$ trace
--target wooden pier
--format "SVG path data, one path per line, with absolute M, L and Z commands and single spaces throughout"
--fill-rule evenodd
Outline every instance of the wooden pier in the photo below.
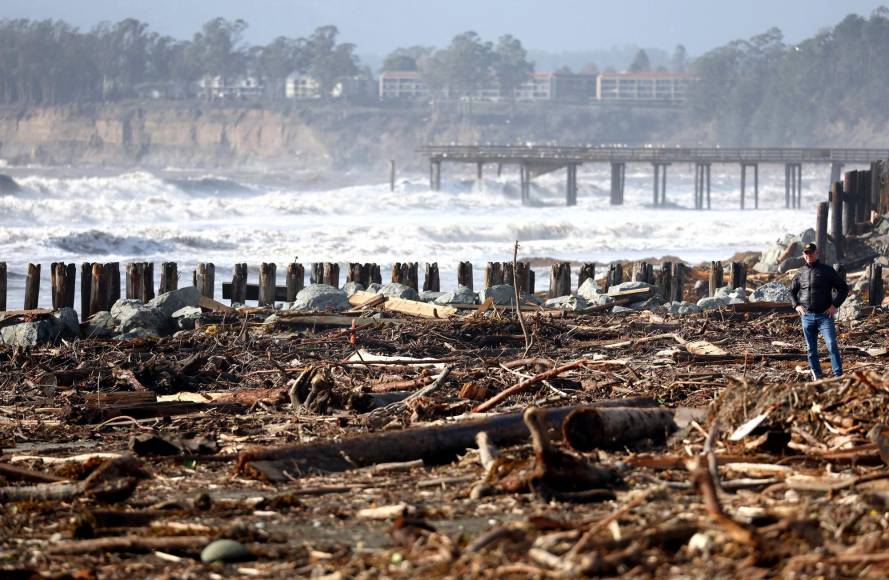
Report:
M 475 164 L 477 180 L 481 181 L 485 164 L 496 164 L 499 174 L 505 164 L 519 166 L 520 187 L 522 203 L 529 204 L 532 178 L 566 168 L 566 205 L 575 205 L 577 198 L 577 169 L 580 165 L 594 163 L 609 163 L 611 167 L 611 205 L 623 205 L 626 167 L 627 163 L 647 163 L 653 166 L 653 206 L 664 206 L 667 202 L 667 169 L 672 164 L 695 165 L 694 208 L 711 209 L 711 165 L 716 164 L 737 164 L 741 167 L 740 208 L 747 208 L 746 192 L 748 171 L 753 170 L 753 208 L 759 208 L 759 165 L 772 164 L 785 165 L 785 208 L 800 208 L 801 202 L 803 164 L 829 164 L 831 168 L 830 184 L 838 181 L 845 165 L 870 165 L 879 160 L 889 158 L 889 149 L 748 148 L 621 147 L 596 147 L 428 145 L 418 150 L 430 160 L 430 187 L 437 192 L 441 188 L 442 166 L 446 162 Z

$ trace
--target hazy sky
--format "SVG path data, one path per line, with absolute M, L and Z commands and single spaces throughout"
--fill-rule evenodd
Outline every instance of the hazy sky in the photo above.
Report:
M 593 50 L 628 44 L 671 50 L 678 43 L 684 43 L 691 54 L 698 54 L 734 39 L 750 37 L 773 26 L 781 28 L 790 43 L 809 36 L 824 27 L 834 25 L 850 12 L 866 15 L 887 0 L 557 0 L 94 0 L 0 0 L 0 18 L 59 18 L 86 29 L 103 20 L 115 21 L 131 16 L 150 23 L 155 30 L 180 38 L 189 38 L 202 23 L 214 17 L 243 18 L 251 25 L 246 38 L 251 43 L 263 43 L 277 36 L 304 36 L 320 25 L 335 24 L 342 30 L 342 40 L 357 43 L 359 53 L 385 54 L 394 47 L 418 44 L 442 46 L 459 31 L 474 30 L 489 40 L 508 32 L 520 38 L 527 48 L 554 51 Z

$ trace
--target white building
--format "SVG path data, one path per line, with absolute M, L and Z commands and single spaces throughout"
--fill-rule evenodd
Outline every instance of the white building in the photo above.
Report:
M 596 93 L 597 99 L 602 102 L 615 101 L 660 101 L 681 102 L 687 98 L 688 88 L 695 77 L 687 74 L 666 72 L 640 72 L 636 73 L 626 72 L 621 73 L 607 72 L 599 75 L 597 80 Z
M 380 74 L 379 81 L 379 98 L 382 100 L 421 100 L 429 97 L 429 91 L 426 85 L 422 80 L 419 73 L 415 71 L 384 71 Z
M 198 89 L 205 98 L 212 100 L 249 100 L 261 98 L 263 91 L 263 85 L 257 78 L 249 76 L 237 77 L 233 79 L 227 79 L 221 76 L 206 75 L 198 81 Z

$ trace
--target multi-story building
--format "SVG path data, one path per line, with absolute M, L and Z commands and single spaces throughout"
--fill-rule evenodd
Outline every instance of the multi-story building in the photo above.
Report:
M 421 78 L 419 73 L 415 71 L 384 71 L 380 74 L 379 81 L 379 98 L 382 100 L 419 100 L 428 98 L 429 94 L 428 88 Z
M 596 99 L 603 102 L 614 101 L 659 101 L 680 102 L 686 99 L 689 86 L 694 79 L 692 75 L 668 72 L 605 72 L 598 75 L 596 90 Z
M 249 76 L 241 76 L 230 79 L 219 76 L 206 75 L 198 81 L 198 89 L 200 94 L 209 100 L 251 100 L 261 98 L 263 91 L 263 85 L 257 78 Z
M 595 97 L 595 75 L 543 72 L 530 73 L 528 80 L 515 88 L 514 95 L 516 100 L 526 102 L 562 100 L 573 101 L 587 101 Z M 396 100 L 400 99 L 417 100 L 429 97 L 429 92 L 419 73 L 414 71 L 383 71 L 379 79 L 379 96 L 381 100 Z M 492 79 L 488 84 L 463 97 L 473 100 L 494 102 L 506 100 L 496 80 Z

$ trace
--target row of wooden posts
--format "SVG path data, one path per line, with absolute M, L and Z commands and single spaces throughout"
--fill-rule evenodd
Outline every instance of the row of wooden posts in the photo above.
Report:
M 846 172 L 842 179 L 834 182 L 828 197 L 828 201 L 819 203 L 816 212 L 816 244 L 823 253 L 829 235 L 836 251 L 837 260 L 841 260 L 846 252 L 845 236 L 859 234 L 868 229 L 872 211 L 881 212 L 889 210 L 889 183 L 884 178 L 889 161 L 874 162 L 869 170 L 857 170 Z
M 277 287 L 277 266 L 273 263 L 262 263 L 259 270 L 259 284 L 249 284 L 247 263 L 234 265 L 232 282 L 223 284 L 223 298 L 230 298 L 232 303 L 244 304 L 249 300 L 256 300 L 260 306 L 273 304 L 277 301 L 293 302 L 305 283 L 305 270 L 303 264 L 293 263 L 287 265 L 285 286 Z M 604 290 L 627 281 L 639 281 L 657 286 L 668 301 L 683 301 L 689 268 L 682 262 L 664 262 L 658 267 L 643 260 L 626 264 L 609 263 L 604 283 Z M 121 277 L 119 263 L 82 263 L 81 268 L 81 310 L 84 319 L 100 311 L 107 311 L 121 296 Z M 521 293 L 535 294 L 535 273 L 528 262 L 517 262 L 515 270 L 512 262 L 487 262 L 484 276 L 484 287 L 516 282 Z M 127 263 L 125 275 L 125 297 L 146 302 L 155 297 L 153 262 Z M 76 275 L 76 264 L 52 263 L 51 268 L 52 308 L 74 307 Z M 719 287 L 746 288 L 747 269 L 742 262 L 729 262 L 727 276 L 721 261 L 711 261 L 708 296 L 714 296 Z M 572 293 L 572 272 L 569 262 L 551 264 L 548 297 L 566 296 Z M 380 265 L 371 263 L 349 263 L 345 282 L 355 282 L 365 287 L 382 281 Z M 192 283 L 202 295 L 212 299 L 215 293 L 215 264 L 201 262 L 192 273 Z M 309 282 L 340 287 L 340 264 L 327 262 L 311 264 Z M 391 280 L 419 291 L 419 262 L 394 263 L 391 273 Z M 41 270 L 40 264 L 29 264 L 26 278 L 24 310 L 36 309 L 38 304 Z M 883 299 L 882 266 L 873 262 L 867 270 L 870 305 L 879 305 Z M 161 263 L 161 274 L 157 293 L 161 294 L 178 289 L 179 276 L 177 263 Z M 438 263 L 425 263 L 424 291 L 441 291 Z M 458 263 L 457 275 L 458 285 L 473 289 L 473 264 L 467 261 Z M 0 312 L 7 309 L 7 266 L 0 262 Z M 578 289 L 588 279 L 595 277 L 596 263 L 581 264 L 578 276 Z

